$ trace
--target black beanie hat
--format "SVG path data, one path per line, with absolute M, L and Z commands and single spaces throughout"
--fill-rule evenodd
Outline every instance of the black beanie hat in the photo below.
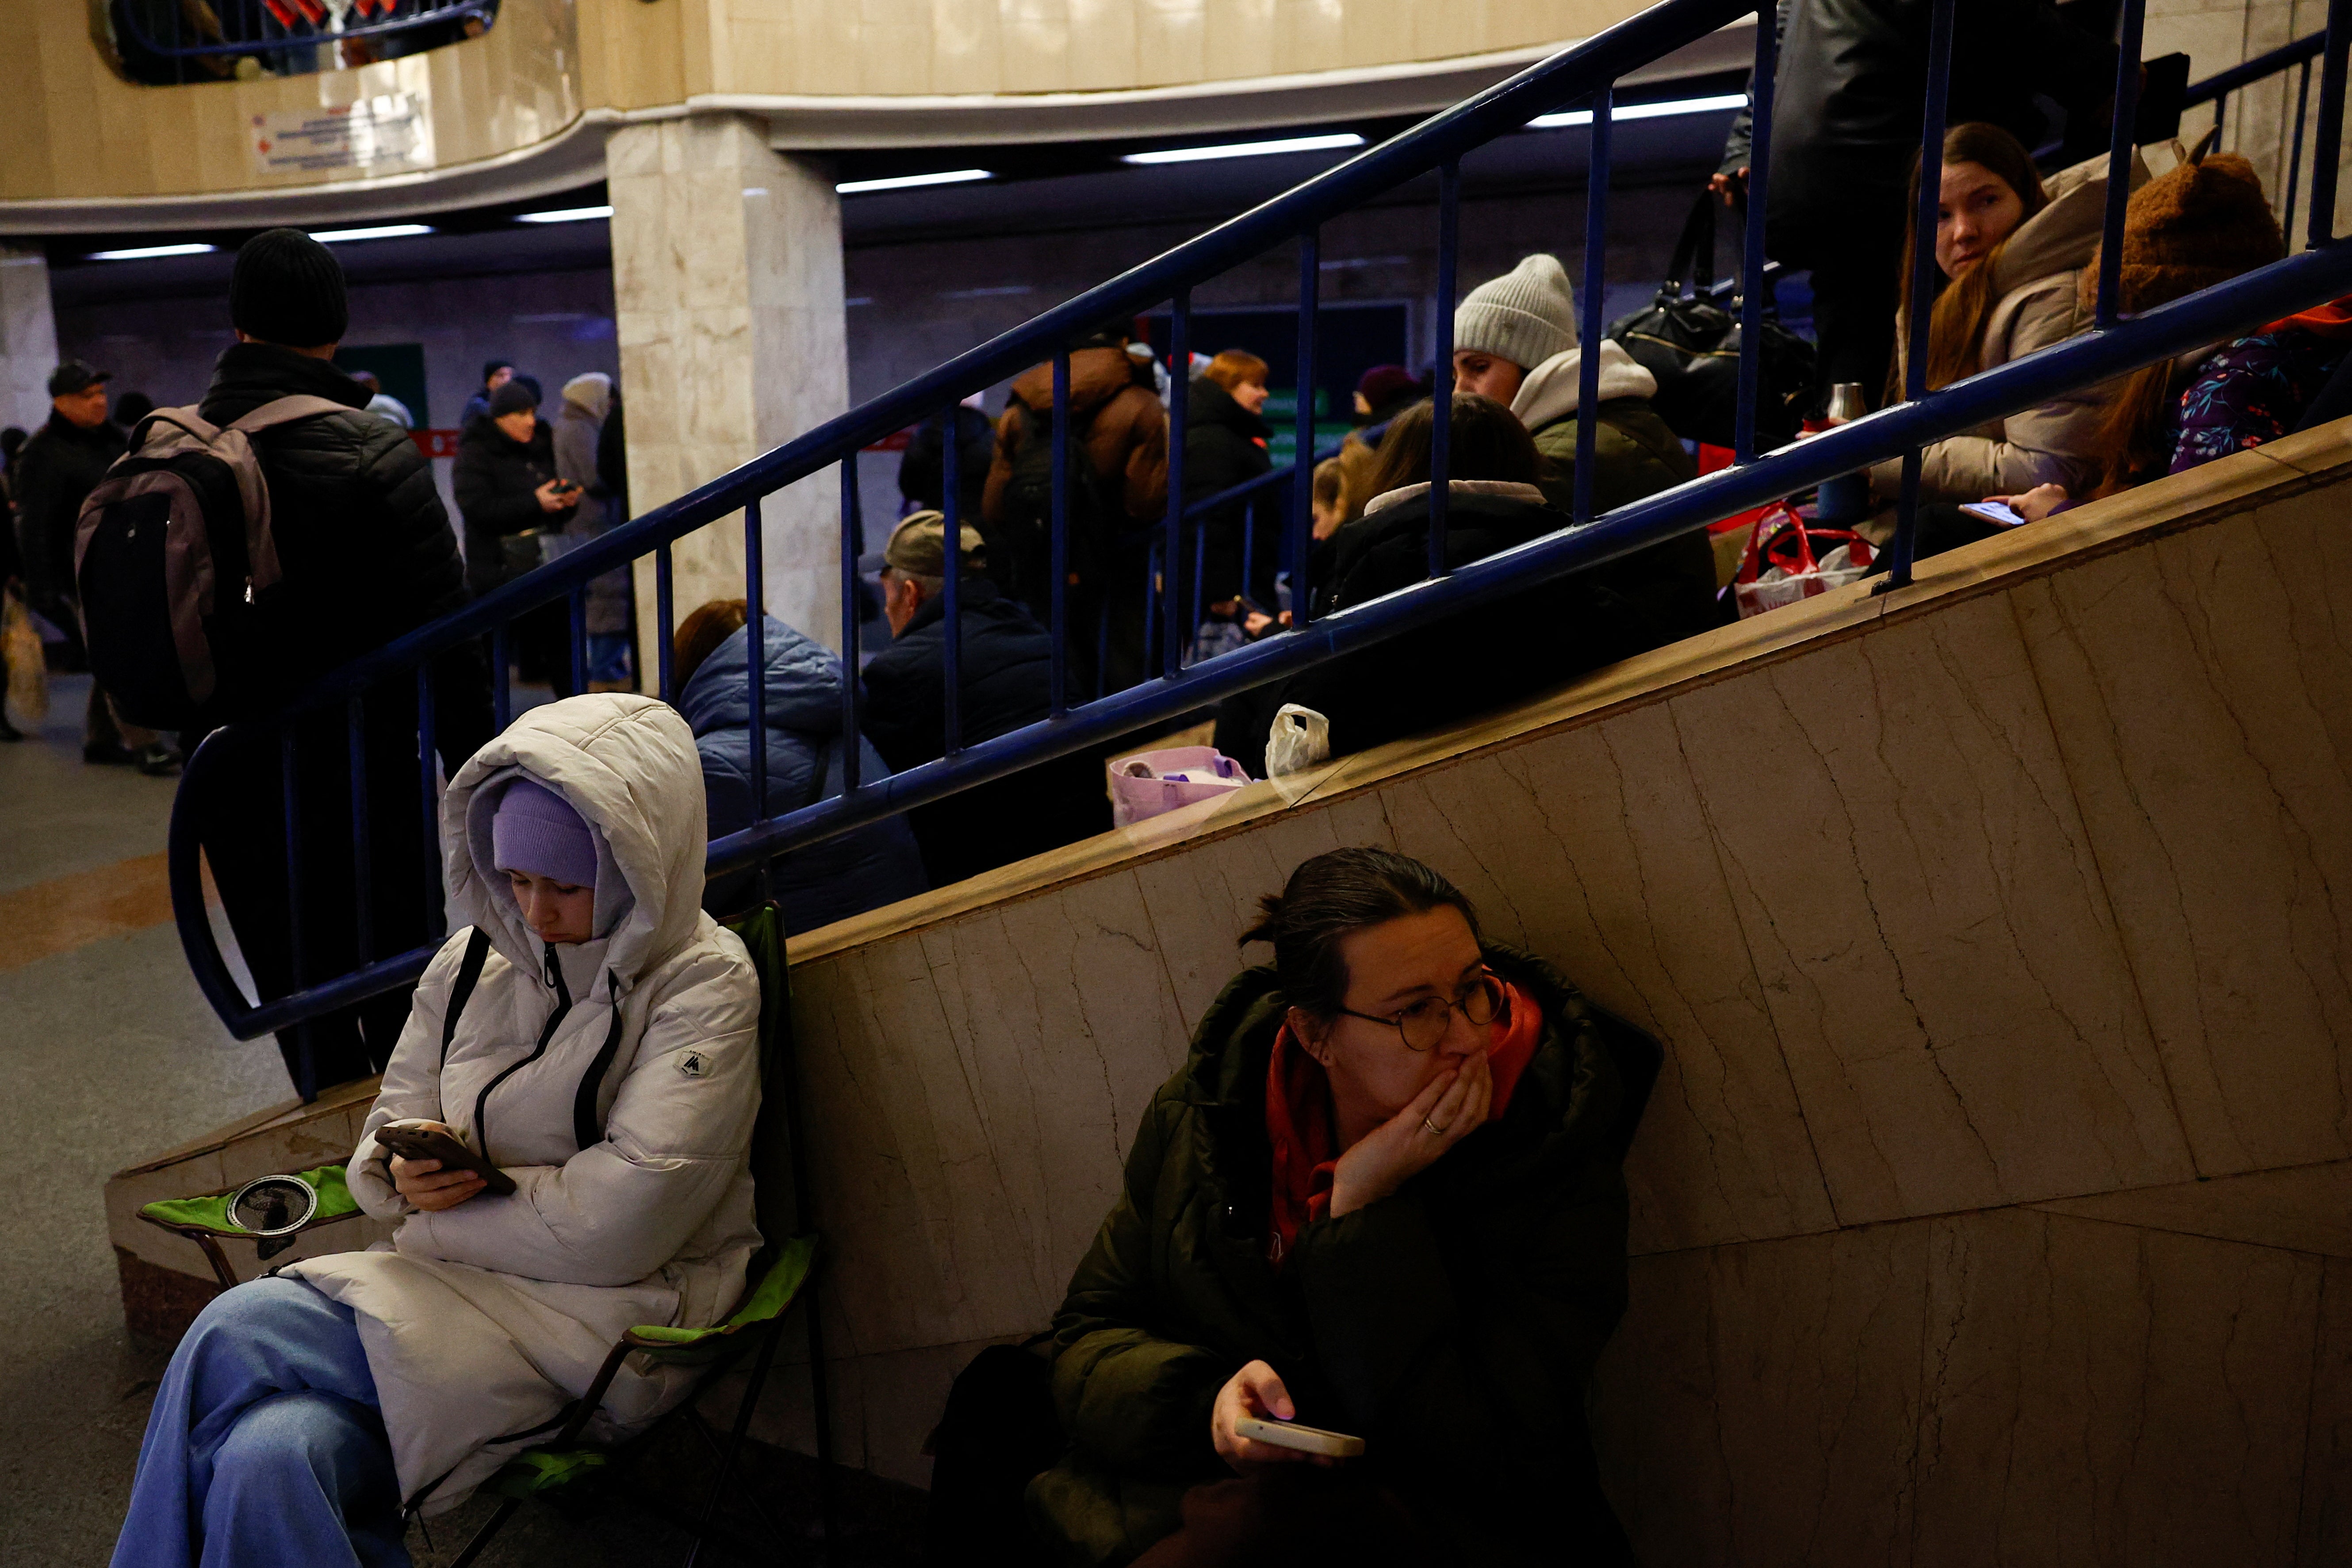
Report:
M 278 227 L 249 239 L 238 251 L 230 288 L 230 313 L 236 329 L 261 342 L 296 348 L 314 348 L 341 342 L 349 322 L 344 275 L 339 262 L 326 247 L 299 229 Z
M 488 407 L 493 417 L 523 411 L 534 411 L 541 401 L 532 385 L 525 384 L 525 378 L 518 377 L 508 382 L 489 395 Z

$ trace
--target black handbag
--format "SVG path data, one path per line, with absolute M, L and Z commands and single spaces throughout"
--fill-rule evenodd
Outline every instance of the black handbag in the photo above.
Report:
M 1658 414 L 1677 435 L 1728 448 L 1736 444 L 1741 338 L 1736 295 L 1729 308 L 1713 299 L 1717 198 L 1703 191 L 1695 204 L 1671 258 L 1668 275 L 1651 306 L 1612 323 L 1607 334 L 1654 375 L 1659 387 L 1652 401 Z M 1813 400 L 1816 380 L 1816 347 L 1780 321 L 1768 285 L 1761 322 L 1756 437 L 1759 451 L 1793 441 Z

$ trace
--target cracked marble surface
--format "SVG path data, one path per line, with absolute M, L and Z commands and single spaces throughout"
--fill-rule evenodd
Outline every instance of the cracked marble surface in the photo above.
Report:
M 2330 605 L 2352 602 L 2352 537 L 2338 515 L 2352 450 L 2338 435 L 2240 457 L 2071 514 L 2039 544 L 2022 531 L 1930 563 L 1917 587 L 1876 603 L 1814 600 L 1733 658 L 1738 627 L 1626 668 L 1456 735 L 1343 759 L 1287 810 L 1263 788 L 793 943 L 796 1000 L 829 1270 L 821 1286 L 833 1346 L 870 1372 L 856 1418 L 873 1468 L 919 1478 L 904 1443 L 929 1426 L 959 1356 L 1045 1325 L 1110 1200 L 1137 1118 L 1242 954 L 1234 937 L 1298 859 L 1340 844 L 1391 844 L 1454 878 L 1496 936 L 1546 954 L 1598 1000 L 1658 1035 L 1669 1058 L 1633 1153 L 1633 1306 L 1605 1365 L 1599 1430 L 1629 1523 L 1655 1563 L 2236 1563 L 2352 1561 L 2351 1121 L 2344 899 L 2352 888 L 2352 642 Z

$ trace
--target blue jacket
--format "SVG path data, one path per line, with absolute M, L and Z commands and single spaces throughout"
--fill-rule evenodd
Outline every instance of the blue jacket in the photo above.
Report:
M 678 706 L 698 741 L 713 839 L 744 829 L 758 817 L 782 815 L 842 793 L 844 786 L 840 660 L 832 651 L 772 616 L 763 619 L 766 761 L 766 810 L 754 813 L 751 773 L 748 628 L 736 631 L 709 656 L 679 693 Z M 925 891 L 928 886 L 913 837 L 902 819 L 893 817 L 792 852 L 771 862 L 772 886 L 792 932 L 803 931 Z M 751 898 L 752 872 L 712 879 L 704 903 L 714 913 L 740 907 Z M 872 746 L 860 741 L 860 783 L 887 779 L 890 773 Z

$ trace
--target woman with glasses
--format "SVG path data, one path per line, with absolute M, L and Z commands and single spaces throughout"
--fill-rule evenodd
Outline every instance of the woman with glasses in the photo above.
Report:
M 1482 941 L 1469 901 L 1436 871 L 1386 850 L 1329 852 L 1300 865 L 1243 941 L 1272 943 L 1273 964 L 1243 970 L 1208 1011 L 1184 1068 L 1160 1089 L 1137 1132 L 1121 1193 L 1073 1279 L 1055 1327 L 1053 1391 L 1069 1452 L 1028 1489 L 1033 1520 L 1067 1563 L 1175 1564 L 1624 1563 L 1627 1543 L 1600 1489 L 1584 1419 L 1588 1374 L 1624 1307 L 1626 1201 L 1621 1165 L 1661 1057 L 1653 1040 L 1588 1003 L 1543 961 Z M 1362 1439 L 1360 1458 L 1333 1458 L 1254 1434 L 1304 1426 Z

